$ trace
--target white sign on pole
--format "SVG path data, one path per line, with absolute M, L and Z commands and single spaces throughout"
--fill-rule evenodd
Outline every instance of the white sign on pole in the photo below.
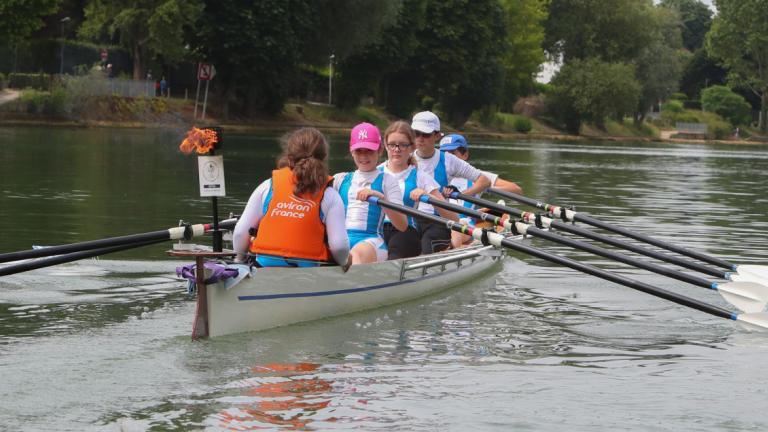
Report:
M 225 196 L 225 185 L 223 159 L 222 155 L 214 156 L 198 156 L 199 180 L 201 197 L 212 197 Z

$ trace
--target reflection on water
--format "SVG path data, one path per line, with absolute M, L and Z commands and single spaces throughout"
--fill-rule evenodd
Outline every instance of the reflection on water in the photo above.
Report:
M 172 269 L 184 262 L 167 260 L 163 245 L 0 278 L 0 381 L 7 396 L 0 405 L 0 424 L 9 430 L 491 430 L 635 430 L 765 430 L 766 380 L 759 374 L 768 351 L 765 335 L 743 332 L 738 325 L 588 276 L 513 253 L 496 277 L 418 301 L 300 325 L 197 342 L 189 340 L 194 306 Z M 475 164 L 522 184 L 528 195 L 555 204 L 571 204 L 600 218 L 741 263 L 766 263 L 768 149 L 763 147 L 668 144 L 501 142 L 470 140 Z M 33 244 L 55 244 L 157 230 L 175 225 L 180 220 L 207 221 L 210 202 L 197 196 L 196 163 L 176 153 L 177 132 L 0 128 L 0 217 L 14 221 L 13 232 L 3 232 L 0 252 L 23 249 Z M 223 213 L 239 212 L 251 192 L 272 167 L 278 146 L 274 136 L 227 136 L 224 153 L 228 195 L 219 202 Z M 729 309 L 716 293 L 536 239 L 530 244 Z M 352 168 L 343 137 L 331 137 L 333 171 Z

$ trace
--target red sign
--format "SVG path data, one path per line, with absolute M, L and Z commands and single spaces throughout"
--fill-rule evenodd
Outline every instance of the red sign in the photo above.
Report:
M 100 57 L 102 61 L 106 61 L 108 57 L 108 53 L 107 49 L 102 48 L 100 51 Z
M 198 68 L 198 72 L 197 74 L 198 80 L 212 80 L 216 73 L 215 68 L 212 64 L 204 63 L 199 63 Z

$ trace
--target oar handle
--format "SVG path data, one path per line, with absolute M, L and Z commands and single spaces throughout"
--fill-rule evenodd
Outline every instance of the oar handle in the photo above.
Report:
M 555 220 L 550 220 L 550 226 L 559 230 L 568 232 L 598 241 L 656 259 L 683 267 L 719 278 L 724 279 L 729 279 L 730 273 L 717 269 L 708 267 L 700 263 L 692 261 L 679 257 L 651 250 L 647 248 L 629 243 L 583 228 L 563 222 Z M 502 212 L 512 214 L 530 222 L 537 216 L 532 213 L 528 212 L 469 195 L 458 193 L 452 193 L 450 197 L 464 200 L 475 204 L 493 209 Z
M 478 238 L 484 238 L 497 247 L 501 246 L 521 252 L 558 264 L 619 284 L 689 307 L 717 316 L 733 320 L 737 320 L 737 315 L 727 310 L 649 285 L 620 275 L 614 274 L 605 270 L 564 257 L 549 253 L 539 249 L 514 241 L 505 238 L 499 234 L 480 229 L 476 229 L 432 214 L 424 213 L 412 208 L 382 200 L 376 197 L 369 197 L 368 202 L 422 219 L 445 225 L 449 229 Z
M 730 271 L 736 271 L 737 265 L 722 259 L 673 244 L 611 224 L 602 221 L 583 213 L 571 212 L 574 220 L 580 222 L 603 229 L 671 251 L 714 265 L 727 269 Z M 503 197 L 509 198 L 518 202 L 544 210 L 556 217 L 560 217 L 559 210 L 562 206 L 557 206 L 545 203 L 517 194 L 509 192 L 496 188 L 489 188 L 488 191 Z

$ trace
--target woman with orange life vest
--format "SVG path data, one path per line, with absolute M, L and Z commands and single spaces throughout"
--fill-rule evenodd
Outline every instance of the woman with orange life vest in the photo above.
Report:
M 358 264 L 385 261 L 388 257 L 388 250 L 382 234 L 383 221 L 385 214 L 397 231 L 405 231 L 409 225 L 405 215 L 390 209 L 384 209 L 367 201 L 370 196 L 402 205 L 402 193 L 396 179 L 389 174 L 379 171 L 377 167 L 381 146 L 381 140 L 378 128 L 370 123 L 360 123 L 353 128 L 350 135 L 350 152 L 357 168 L 354 172 L 339 173 L 334 175 L 333 186 L 339 193 L 346 209 L 346 228 L 350 239 L 352 264 Z
M 337 191 L 329 187 L 332 178 L 328 175 L 327 157 L 329 150 L 328 142 L 320 132 L 313 128 L 302 128 L 286 135 L 282 141 L 283 152 L 271 177 L 260 184 L 252 194 L 233 232 L 233 247 L 239 261 L 247 260 L 260 267 L 301 267 L 322 265 L 335 261 L 346 270 L 350 264 L 349 255 L 349 241 L 345 227 L 344 205 Z M 253 239 L 249 232 L 252 227 L 258 229 Z
M 440 185 L 429 175 L 418 170 L 417 163 L 413 156 L 415 139 L 415 134 L 408 122 L 402 120 L 391 123 L 384 133 L 384 141 L 388 159 L 379 166 L 380 170 L 396 178 L 403 193 L 403 199 L 404 205 L 417 208 L 423 204 L 418 199 L 426 193 L 438 200 L 445 200 L 440 190 Z M 408 217 L 408 227 L 406 231 L 399 231 L 386 218 L 383 227 L 383 236 L 389 250 L 389 259 L 403 258 L 421 255 L 421 242 L 416 223 L 412 217 Z M 455 213 L 441 208 L 437 208 L 438 213 L 443 217 L 457 221 L 458 217 Z

